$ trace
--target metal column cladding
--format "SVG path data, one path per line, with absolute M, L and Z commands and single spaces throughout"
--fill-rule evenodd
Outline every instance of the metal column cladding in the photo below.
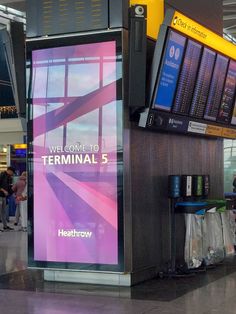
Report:
M 155 40 L 157 39 L 158 31 L 159 33 L 159 28 L 163 21 L 164 17 L 164 0 L 130 0 L 130 5 L 136 5 L 138 4 L 147 6 L 147 36 Z
M 93 30 L 106 29 L 109 27 L 108 22 L 108 0 L 27 0 L 27 37 L 35 37 L 47 35 L 51 35 Z

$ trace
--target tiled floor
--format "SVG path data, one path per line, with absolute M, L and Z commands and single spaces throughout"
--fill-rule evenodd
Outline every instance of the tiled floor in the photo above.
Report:
M 219 314 L 236 313 L 236 262 L 228 261 L 222 265 L 205 273 L 199 274 L 192 278 L 166 279 L 155 279 L 138 285 L 131 288 L 124 288 L 100 286 L 45 282 L 43 281 L 41 271 L 37 270 L 26 270 L 27 242 L 27 233 L 16 231 L 5 232 L 0 234 L 0 314 L 93 314 L 123 314 L 127 313 L 142 314 L 186 314 L 208 314 L 212 313 Z

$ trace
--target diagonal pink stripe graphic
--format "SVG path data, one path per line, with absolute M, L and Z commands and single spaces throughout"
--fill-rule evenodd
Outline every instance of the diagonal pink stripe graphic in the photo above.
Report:
M 66 214 L 63 207 L 61 205 L 44 175 L 39 173 L 37 178 L 38 182 L 37 184 L 41 191 L 47 191 L 47 197 L 42 197 L 42 193 L 37 193 L 37 190 L 34 196 L 34 212 L 35 230 L 34 228 L 35 236 L 35 259 L 41 260 L 56 261 L 70 261 L 67 253 L 68 253 L 70 249 L 74 249 L 74 245 L 72 241 L 68 242 L 67 238 L 59 240 L 56 234 L 61 222 L 62 224 L 68 228 L 74 229 L 73 223 Z M 92 258 L 89 253 L 83 240 L 76 238 L 78 248 L 79 246 L 78 258 L 84 256 L 87 260 L 91 261 Z M 55 217 L 55 208 L 57 212 Z M 53 207 L 49 205 L 53 203 Z M 74 262 L 79 261 L 75 259 Z M 43 246 L 45 250 L 42 249 Z
M 116 98 L 116 87 L 115 83 L 112 83 L 94 92 L 82 97 L 80 97 L 73 103 L 66 103 L 66 98 L 63 98 L 63 102 L 62 100 L 60 101 L 66 104 L 63 107 L 50 112 L 45 115 L 40 116 L 34 119 L 34 123 L 35 127 L 37 124 L 37 128 L 34 127 L 34 137 L 38 136 L 44 133 L 59 127 L 77 118 L 103 106 L 115 100 Z M 43 99 L 44 103 L 50 102 L 50 99 Z M 46 125 L 46 120 L 50 121 L 50 125 Z M 34 98 L 34 106 L 36 102 Z
M 62 172 L 58 172 L 54 174 L 62 181 L 66 184 L 66 182 L 70 182 L 69 188 L 80 197 L 95 210 L 96 210 L 99 215 L 101 216 L 110 224 L 117 230 L 117 203 L 109 198 L 98 192 L 94 189 Z

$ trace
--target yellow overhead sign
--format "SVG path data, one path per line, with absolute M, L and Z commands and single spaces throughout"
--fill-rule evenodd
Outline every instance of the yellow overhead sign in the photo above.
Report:
M 130 5 L 140 4 L 141 5 L 147 5 L 147 36 L 148 36 L 156 40 L 159 30 L 160 26 L 163 22 L 164 16 L 164 0 L 130 0 Z
M 236 60 L 236 46 L 210 30 L 199 24 L 193 20 L 185 16 L 177 11 L 175 11 L 173 17 L 172 21 L 170 26 L 175 29 L 200 42 Z
M 207 135 L 220 136 L 221 138 L 222 134 L 222 127 L 211 125 L 207 125 L 206 132 Z
M 236 139 L 236 130 L 227 128 L 222 128 L 222 137 Z
M 26 149 L 27 148 L 27 144 L 15 144 L 13 145 L 14 149 Z

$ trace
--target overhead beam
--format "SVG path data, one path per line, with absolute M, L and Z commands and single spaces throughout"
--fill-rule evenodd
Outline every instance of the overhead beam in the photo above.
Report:
M 233 5 L 236 4 L 236 1 L 232 0 L 224 0 L 223 2 L 223 6 Z
M 235 28 L 236 30 L 236 24 L 234 24 L 227 27 L 224 27 L 224 30 L 229 30 Z
M 1 0 L 0 3 L 2 5 L 9 4 L 10 3 L 14 3 L 25 2 L 25 0 Z
M 236 14 L 230 14 L 232 15 L 227 15 L 223 16 L 223 21 L 235 20 L 236 18 Z
M 236 33 L 236 29 L 233 29 L 229 30 L 223 29 L 224 33 L 229 35 L 234 36 Z
M 226 14 L 226 15 L 229 14 L 234 14 L 236 10 L 236 7 L 231 8 L 227 7 L 228 8 L 224 8 L 223 11 L 223 15 Z

